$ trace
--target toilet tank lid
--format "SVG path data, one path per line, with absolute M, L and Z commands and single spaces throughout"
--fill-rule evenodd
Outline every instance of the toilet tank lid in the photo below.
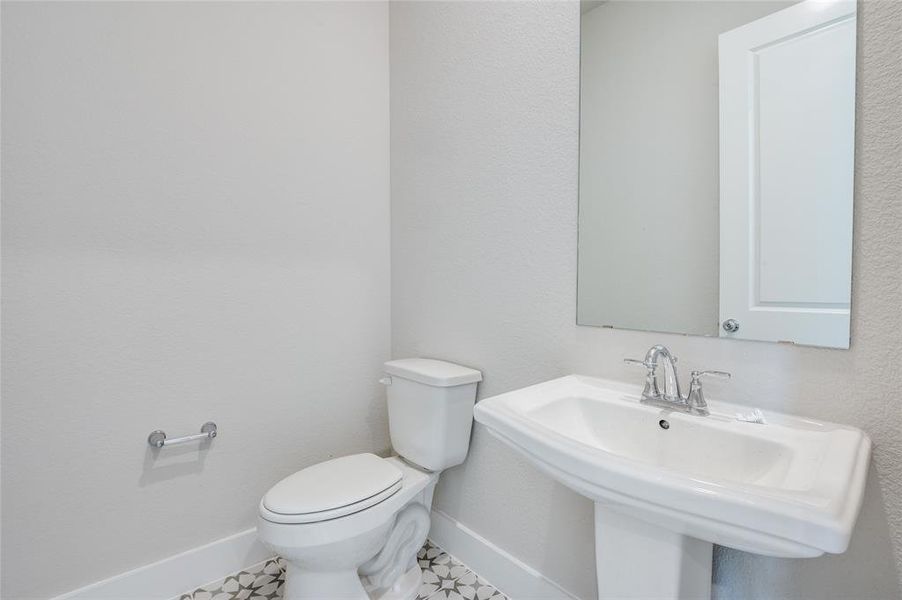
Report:
M 384 364 L 385 372 L 391 375 L 437 387 L 449 387 L 482 381 L 482 375 L 480 371 L 445 361 L 425 358 L 408 358 L 389 361 Z

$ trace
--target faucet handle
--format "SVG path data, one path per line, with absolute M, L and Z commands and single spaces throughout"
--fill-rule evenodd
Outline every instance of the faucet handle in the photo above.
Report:
M 701 382 L 701 377 L 708 376 L 727 379 L 732 378 L 729 372 L 713 370 L 707 370 L 705 371 L 694 371 L 690 372 L 691 378 L 689 392 L 686 398 L 686 402 L 692 415 L 693 414 L 706 416 L 709 412 L 706 401 Z
M 691 384 L 700 382 L 700 378 L 705 376 L 709 376 L 726 379 L 731 379 L 731 373 L 723 371 L 713 370 L 706 370 L 704 371 L 692 371 L 690 375 L 691 375 Z
M 628 364 L 643 366 L 650 369 L 656 366 L 654 363 L 650 363 L 643 360 L 628 358 L 624 358 L 623 361 Z
M 647 400 L 659 398 L 661 394 L 658 386 L 656 377 L 657 363 L 644 360 L 625 358 L 624 362 L 628 364 L 642 366 L 646 368 L 646 380 L 642 394 L 642 398 Z

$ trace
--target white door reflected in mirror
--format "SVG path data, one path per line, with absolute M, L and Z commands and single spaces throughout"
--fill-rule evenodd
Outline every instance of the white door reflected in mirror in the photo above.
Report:
M 744 324 L 743 330 L 725 331 L 722 335 L 761 340 L 786 340 L 804 344 L 848 348 L 849 340 L 854 152 L 855 63 L 855 2 L 822 3 L 818 6 L 801 3 L 719 36 L 720 81 L 720 316 L 722 320 L 736 318 Z

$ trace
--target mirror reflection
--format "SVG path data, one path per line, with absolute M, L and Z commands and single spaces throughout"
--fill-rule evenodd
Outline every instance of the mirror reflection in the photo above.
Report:
M 854 142 L 856 21 L 855 2 L 673 1 L 613 0 L 582 3 L 581 35 L 580 175 L 578 324 L 846 348 L 849 344 Z

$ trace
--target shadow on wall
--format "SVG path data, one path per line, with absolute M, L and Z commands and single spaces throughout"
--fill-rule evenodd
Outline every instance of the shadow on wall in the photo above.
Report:
M 547 520 L 543 538 L 549 548 L 559 548 L 566 551 L 544 553 L 543 562 L 535 567 L 542 573 L 558 573 L 570 571 L 563 580 L 583 582 L 582 589 L 566 589 L 573 595 L 584 600 L 593 600 L 598 597 L 597 586 L 594 534 L 594 502 L 572 491 L 564 485 L 553 481 L 550 505 L 553 510 L 560 511 L 566 526 L 560 527 L 560 521 Z M 572 531 L 584 531 L 588 529 L 592 533 L 588 536 L 584 535 L 575 540 Z M 579 555 L 581 560 L 573 560 L 573 554 Z
M 182 446 L 159 448 L 146 447 L 141 475 L 138 481 L 140 487 L 144 487 L 165 481 L 186 476 L 199 474 L 203 471 L 206 458 L 212 444 L 212 440 L 201 440 L 198 447 L 198 442 L 189 443 Z
M 466 463 L 442 473 L 436 495 L 438 505 L 434 507 L 450 515 L 532 569 L 544 575 L 553 574 L 552 583 L 562 587 L 574 598 L 581 600 L 597 599 L 595 575 L 594 540 L 594 510 L 592 502 L 545 475 L 527 459 L 490 435 L 484 427 L 476 423 Z M 507 532 L 505 543 L 498 543 L 502 538 L 491 519 L 486 519 L 484 507 L 503 489 L 508 511 L 519 512 L 529 527 Z M 515 597 L 529 598 L 533 588 L 526 582 L 521 590 L 501 590 Z M 525 538 L 536 539 L 535 547 L 541 550 L 534 554 L 522 552 Z M 477 484 L 487 473 L 494 473 L 495 482 L 491 487 Z M 521 505 L 519 499 L 528 497 L 537 501 Z M 482 471 L 477 475 L 466 471 Z
M 839 555 L 826 555 L 813 559 L 794 559 L 774 558 L 750 554 L 719 546 L 715 547 L 712 597 L 716 600 L 766 599 L 814 599 L 811 594 L 811 581 L 831 581 L 831 588 L 818 590 L 817 600 L 887 600 L 902 597 L 902 574 L 894 560 L 894 550 L 890 534 L 891 530 L 878 475 L 872 462 L 870 469 L 861 512 L 847 553 Z M 859 558 L 866 555 L 872 559 L 864 564 Z

